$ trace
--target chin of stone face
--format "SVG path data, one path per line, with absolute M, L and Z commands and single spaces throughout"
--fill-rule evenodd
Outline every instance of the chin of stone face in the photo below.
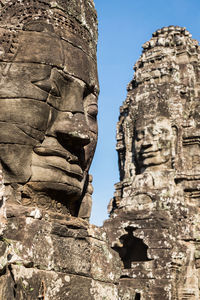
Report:
M 91 205 L 89 200 L 87 214 L 79 215 L 81 204 L 89 187 L 89 177 L 88 172 L 94 154 L 97 138 L 97 109 L 98 85 L 96 58 L 97 28 L 97 19 L 93 1 L 48 1 L 44 0 L 40 1 L 5 1 L 1 3 L 0 14 L 0 68 L 1 72 L 0 95 L 0 157 L 3 179 L 6 186 L 6 193 L 8 200 L 20 205 L 34 207 L 75 216 L 89 215 Z

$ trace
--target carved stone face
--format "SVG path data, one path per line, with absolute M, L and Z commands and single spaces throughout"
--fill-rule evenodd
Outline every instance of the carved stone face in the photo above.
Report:
M 19 47 L 11 63 L 0 62 L 1 72 L 0 99 L 1 103 L 0 118 L 0 158 L 4 175 L 5 183 L 26 183 L 37 191 L 45 191 L 50 190 L 63 192 L 67 201 L 68 196 L 73 200 L 77 200 L 82 194 L 88 170 L 94 154 L 97 138 L 97 97 L 93 87 L 98 80 L 94 75 L 95 66 L 90 65 L 89 57 L 81 50 L 61 40 L 54 34 L 33 32 L 29 33 L 23 32 L 18 38 Z
M 140 169 L 145 169 L 150 167 L 152 169 L 156 169 L 156 166 L 159 166 L 159 171 L 162 167 L 170 167 L 170 163 L 172 150 L 171 148 L 172 136 L 172 129 L 170 123 L 168 119 L 163 117 L 159 117 L 153 120 L 145 122 L 140 122 L 140 124 L 136 124 L 135 137 L 135 146 L 136 160 L 138 165 Z

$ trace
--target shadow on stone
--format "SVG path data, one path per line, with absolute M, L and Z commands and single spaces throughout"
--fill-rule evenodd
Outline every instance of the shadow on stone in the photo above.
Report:
M 140 300 L 141 298 L 141 297 L 140 293 L 136 293 L 135 298 L 135 300 Z
M 114 250 L 118 252 L 121 259 L 123 263 L 125 269 L 130 269 L 131 267 L 131 263 L 133 262 L 137 262 L 150 261 L 150 260 L 147 255 L 147 252 L 148 248 L 141 239 L 137 238 L 133 236 L 133 231 L 136 229 L 130 228 L 126 228 L 127 234 L 123 235 L 120 239 L 121 245 L 124 245 L 122 246 L 117 246 L 113 247 Z M 138 299 L 140 298 L 135 298 Z

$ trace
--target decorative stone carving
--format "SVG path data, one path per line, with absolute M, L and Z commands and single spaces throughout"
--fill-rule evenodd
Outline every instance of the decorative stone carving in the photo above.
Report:
M 200 78 L 199 74 L 200 60 L 200 49 L 198 44 L 184 28 L 176 26 L 169 26 L 156 31 L 149 42 L 143 44 L 143 53 L 135 65 L 135 72 L 133 80 L 129 83 L 127 97 L 120 110 L 120 116 L 117 128 L 117 148 L 119 160 L 120 181 L 116 186 L 115 195 L 109 205 L 111 218 L 105 222 L 111 246 L 118 252 L 124 265 L 119 286 L 119 293 L 123 300 L 123 295 L 127 294 L 127 299 L 199 299 L 199 268 L 198 264 L 199 234 L 199 129 L 200 124 L 199 105 Z
M 87 189 L 87 176 L 94 152 L 97 139 L 97 126 L 96 122 L 97 108 L 98 84 L 96 65 L 96 44 L 97 40 L 96 23 L 96 14 L 92 1 L 60 1 L 35 1 L 31 0 L 23 1 L 2 1 L 0 13 L 0 67 L 1 71 L 0 98 L 1 105 L 0 120 L 0 159 L 3 172 L 4 182 L 8 186 L 7 190 L 8 200 L 18 193 L 17 203 L 34 206 L 77 216 L 81 202 Z

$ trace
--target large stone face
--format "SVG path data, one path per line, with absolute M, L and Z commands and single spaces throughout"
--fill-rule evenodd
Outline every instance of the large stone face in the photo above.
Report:
M 96 61 L 97 28 L 96 13 L 92 1 L 31 1 L 2 1 L 0 12 L 0 67 L 1 71 L 0 100 L 1 105 L 0 120 L 1 131 L 0 136 L 0 159 L 3 172 L 4 181 L 7 186 L 7 196 L 13 200 L 12 190 L 19 195 L 17 202 L 23 205 L 37 206 L 77 216 L 88 185 L 88 172 L 95 149 L 97 138 L 97 126 L 96 122 L 97 108 L 98 84 Z M 89 212 L 84 214 L 88 218 Z M 90 202 L 87 209 L 90 210 Z
M 143 53 L 135 65 L 135 75 L 128 87 L 128 95 L 120 110 L 120 116 L 117 128 L 117 148 L 119 156 L 120 181 L 116 186 L 115 196 L 109 206 L 111 217 L 104 225 L 108 229 L 111 246 L 119 253 L 123 266 L 119 289 L 121 299 L 176 299 L 199 299 L 199 202 L 199 133 L 200 124 L 199 107 L 200 78 L 199 73 L 200 63 L 199 59 L 200 49 L 197 41 L 193 39 L 185 28 L 170 26 L 157 31 L 153 35 L 150 41 L 143 45 Z

